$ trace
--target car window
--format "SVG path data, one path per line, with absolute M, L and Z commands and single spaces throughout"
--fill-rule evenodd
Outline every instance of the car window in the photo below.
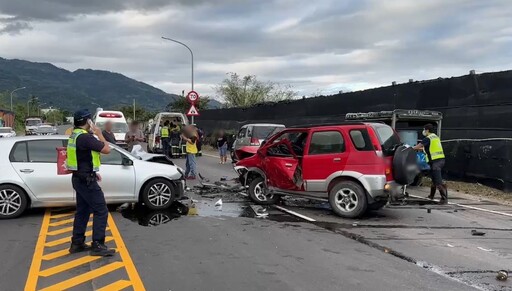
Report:
M 271 126 L 254 126 L 252 132 L 251 137 L 253 138 L 260 139 L 264 139 L 268 137 L 272 134 L 277 132 L 276 129 L 278 128 L 285 129 L 281 127 Z
M 373 151 L 374 149 L 366 129 L 356 129 L 350 131 L 350 135 L 352 142 L 357 150 L 360 151 Z
M 386 125 L 380 124 L 373 124 L 372 126 L 376 133 L 381 144 L 384 155 L 388 156 L 394 154 L 393 151 L 397 145 L 399 145 L 401 142 L 399 137 L 391 127 Z
M 26 142 L 19 142 L 14 145 L 14 146 L 11 152 L 10 157 L 10 161 L 13 162 L 28 162 L 27 146 Z
M 102 154 L 101 157 L 101 164 L 108 165 L 122 165 L 123 157 L 123 155 L 119 152 L 117 150 L 113 149 L 109 154 Z
M 326 131 L 322 132 L 316 132 L 312 134 L 309 150 L 309 155 L 338 153 L 341 153 L 345 151 L 345 146 L 343 138 L 340 132 L 336 131 Z
M 62 140 L 36 140 L 27 142 L 28 150 L 28 157 L 30 162 L 43 163 L 57 163 L 57 154 L 56 147 L 63 147 L 64 144 Z
M 244 138 L 246 134 L 247 130 L 247 127 L 243 127 L 245 128 L 241 128 L 238 134 L 238 138 Z

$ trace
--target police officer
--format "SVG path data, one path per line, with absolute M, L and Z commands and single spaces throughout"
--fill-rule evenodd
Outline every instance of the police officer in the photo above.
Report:
M 431 169 L 430 174 L 431 174 L 432 182 L 430 192 L 429 199 L 433 199 L 437 188 L 441 195 L 440 204 L 447 204 L 448 200 L 447 186 L 443 182 L 442 175 L 441 171 L 445 164 L 445 157 L 440 138 L 434 133 L 434 126 L 431 124 L 426 124 L 422 133 L 425 137 L 419 144 L 414 147 L 414 149 L 419 150 L 424 150 Z
M 170 141 L 169 134 L 169 121 L 165 121 L 163 126 L 160 131 L 161 140 L 163 148 L 163 152 L 166 156 L 168 154 Z
M 102 177 L 98 173 L 100 165 L 100 153 L 105 154 L 110 154 L 110 148 L 103 135 L 101 129 L 93 125 L 91 121 L 91 114 L 86 110 L 82 110 L 74 113 L 74 129 L 68 141 L 67 150 L 67 168 L 73 172 L 72 179 L 72 183 L 73 187 L 76 192 L 76 203 L 77 208 L 74 221 L 71 246 L 68 252 L 75 253 L 90 250 L 90 256 L 112 256 L 116 250 L 108 249 L 105 245 L 105 234 L 108 215 L 108 211 L 102 190 L 98 184 Z M 93 223 L 92 246 L 85 244 L 85 234 L 91 211 L 93 214 Z M 91 130 L 98 138 L 98 139 L 90 132 Z

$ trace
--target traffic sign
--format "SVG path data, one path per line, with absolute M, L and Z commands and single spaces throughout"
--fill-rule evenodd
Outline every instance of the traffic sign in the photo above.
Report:
M 186 97 L 189 103 L 194 104 L 196 104 L 198 102 L 199 98 L 199 94 L 195 91 L 191 90 L 193 91 L 188 92 L 187 97 Z
M 186 115 L 189 116 L 199 116 L 199 113 L 194 104 L 192 104 Z

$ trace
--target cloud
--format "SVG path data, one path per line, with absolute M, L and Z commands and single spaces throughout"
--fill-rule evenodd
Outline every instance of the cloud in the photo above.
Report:
M 68 69 L 89 68 L 116 71 L 176 94 L 190 87 L 190 55 L 187 49 L 178 44 L 162 40 L 161 36 L 171 37 L 189 45 L 194 50 L 196 87 L 204 94 L 214 94 L 212 87 L 224 78 L 226 72 L 258 75 L 259 79 L 292 84 L 301 95 L 310 95 L 320 92 L 325 94 L 345 90 L 355 90 L 389 84 L 393 81 L 404 82 L 411 78 L 416 80 L 465 74 L 472 69 L 479 71 L 503 70 L 512 68 L 512 31 L 509 25 L 512 8 L 508 0 L 490 0 L 486 1 L 466 0 L 395 1 L 361 0 L 342 1 L 278 0 L 258 1 L 224 0 L 212 1 L 124 0 L 99 1 L 60 0 L 18 1 L 0 0 L 0 42 L 2 57 L 51 62 Z

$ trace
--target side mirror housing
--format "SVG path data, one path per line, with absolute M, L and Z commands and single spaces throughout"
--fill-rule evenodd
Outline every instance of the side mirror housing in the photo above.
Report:
M 122 165 L 125 166 L 131 166 L 133 165 L 133 161 L 130 159 L 126 157 L 123 157 L 122 161 Z

